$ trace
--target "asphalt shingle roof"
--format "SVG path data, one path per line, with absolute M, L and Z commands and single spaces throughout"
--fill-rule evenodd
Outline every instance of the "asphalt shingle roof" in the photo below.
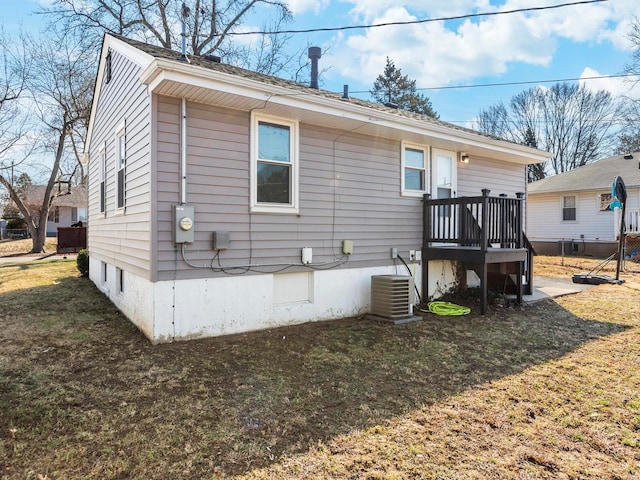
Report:
M 631 159 L 624 159 L 625 155 L 618 155 L 602 159 L 582 167 L 528 184 L 528 194 L 554 193 L 558 192 L 577 191 L 610 190 L 615 176 L 621 176 L 627 187 L 640 187 L 640 152 L 634 152 Z
M 59 190 L 56 185 L 51 193 L 55 196 L 52 203 L 53 206 L 68 207 L 87 208 L 88 203 L 86 186 L 81 185 L 71 187 L 69 194 L 66 186 L 61 186 Z M 28 202 L 32 202 L 37 204 L 41 204 L 45 194 L 46 187 L 42 185 L 33 185 L 28 187 L 26 194 L 26 198 Z
M 212 60 L 204 56 L 187 55 L 190 64 L 215 71 L 247 78 L 262 83 L 286 88 L 306 94 L 334 99 L 339 102 L 344 101 L 341 94 L 321 89 L 315 89 L 303 84 L 273 76 L 264 74 Z M 356 98 L 351 96 L 348 102 L 367 108 L 442 126 L 464 132 L 472 133 L 490 139 L 503 141 L 507 143 L 515 143 L 500 138 L 423 115 L 407 111 L 391 108 L 384 105 Z M 110 35 L 156 58 L 181 62 L 181 53 L 168 49 L 148 44 L 121 36 L 112 34 Z

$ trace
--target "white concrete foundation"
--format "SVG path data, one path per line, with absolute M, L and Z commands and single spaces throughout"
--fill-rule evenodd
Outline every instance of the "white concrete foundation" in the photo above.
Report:
M 154 343 L 231 334 L 302 323 L 362 315 L 369 312 L 371 275 L 408 274 L 403 267 L 388 266 L 384 267 L 343 269 L 289 273 L 237 276 L 152 282 L 126 272 L 122 273 L 122 288 L 120 288 L 120 271 L 115 267 L 90 258 L 90 278 L 133 323 Z M 436 294 L 454 277 L 450 262 L 431 262 L 429 283 Z M 420 289 L 421 265 L 410 265 L 418 289 Z

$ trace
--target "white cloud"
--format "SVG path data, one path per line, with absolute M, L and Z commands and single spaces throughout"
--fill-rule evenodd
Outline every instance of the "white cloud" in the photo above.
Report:
M 573 44 L 594 44 L 609 41 L 615 49 L 629 48 L 625 34 L 630 17 L 640 14 L 640 3 L 636 0 L 618 0 L 612 2 L 566 7 L 541 11 L 490 16 L 454 22 L 438 22 L 399 26 L 372 28 L 365 31 L 333 38 L 333 55 L 334 74 L 353 79 L 374 79 L 382 72 L 387 56 L 421 87 L 448 85 L 468 81 L 485 76 L 501 76 L 515 63 L 549 67 L 561 42 L 569 41 Z M 372 23 L 404 21 L 498 10 L 509 10 L 531 7 L 532 3 L 524 0 L 508 0 L 500 6 L 490 6 L 487 0 L 453 0 L 446 2 L 405 1 L 399 6 L 394 0 L 341 0 L 352 6 L 351 14 Z
M 438 1 L 412 0 L 401 2 L 401 4 L 396 0 L 341 0 L 343 3 L 352 4 L 353 6 L 350 12 L 353 17 L 358 19 L 367 21 L 377 17 L 383 16 L 388 10 L 397 7 L 403 7 L 417 15 L 426 19 L 427 15 L 432 18 L 437 17 L 459 15 L 482 10 L 487 11 L 495 9 L 489 5 L 489 0 L 450 0 L 446 2 Z
M 607 76 L 587 66 L 580 76 L 580 84 L 581 84 L 593 91 L 602 90 L 607 90 L 615 97 L 625 96 L 636 99 L 640 99 L 640 86 L 638 82 L 640 78 L 636 77 L 617 77 L 601 78 L 595 79 L 590 77 L 594 77 Z
M 522 62 L 545 66 L 551 61 L 555 43 L 545 26 L 534 20 L 520 15 L 494 17 L 479 23 L 465 21 L 454 31 L 447 29 L 442 22 L 368 29 L 365 34 L 349 36 L 346 41 L 349 52 L 359 52 L 346 58 L 337 58 L 334 64 L 342 75 L 354 78 L 374 78 L 382 72 L 387 55 L 406 74 L 417 81 L 418 87 L 439 86 L 454 83 L 483 75 L 500 75 L 507 70 L 509 62 Z M 416 20 L 403 6 L 387 10 L 384 16 L 376 19 L 376 23 Z
M 287 5 L 292 12 L 294 16 L 304 13 L 308 11 L 312 11 L 318 13 L 328 6 L 331 0 L 286 0 Z

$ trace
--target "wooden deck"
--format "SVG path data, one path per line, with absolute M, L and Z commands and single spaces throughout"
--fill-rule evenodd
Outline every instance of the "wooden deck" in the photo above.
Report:
M 422 255 L 425 262 L 422 279 L 423 298 L 428 299 L 428 272 L 430 260 L 442 260 L 457 261 L 473 267 L 480 277 L 481 298 L 480 303 L 482 314 L 486 313 L 489 265 L 496 264 L 509 265 L 516 285 L 516 295 L 518 303 L 522 302 L 524 287 L 530 292 L 532 288 L 532 273 L 533 251 L 523 232 L 523 210 L 524 194 L 519 194 L 514 198 L 508 198 L 504 195 L 491 198 L 489 189 L 484 189 L 480 197 L 464 197 L 448 199 L 431 199 L 428 194 L 424 196 L 423 215 L 423 244 Z

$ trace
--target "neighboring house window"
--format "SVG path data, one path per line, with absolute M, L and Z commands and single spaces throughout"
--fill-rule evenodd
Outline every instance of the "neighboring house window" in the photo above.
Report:
M 55 223 L 59 223 L 59 206 L 55 206 L 50 208 L 48 215 L 48 221 L 51 222 Z
M 81 222 L 86 222 L 87 216 L 87 210 L 86 208 L 82 208 L 72 207 L 71 214 L 72 219 L 71 217 L 72 222 L 83 221 Z
M 298 213 L 298 123 L 255 114 L 252 115 L 251 138 L 251 205 L 252 211 L 263 212 L 276 212 Z
M 422 195 L 427 191 L 428 179 L 429 152 L 428 147 L 402 143 L 402 157 L 401 162 L 402 166 L 401 189 L 402 193 L 408 195 Z
M 123 123 L 116 131 L 116 209 L 123 209 L 125 205 L 125 177 L 126 155 L 126 145 L 125 124 Z
M 615 199 L 611 193 L 602 193 L 604 194 L 599 194 L 599 210 L 602 211 L 613 210 L 612 205 L 613 202 L 614 204 Z
M 100 151 L 100 201 L 100 212 L 103 213 L 105 212 L 106 200 L 106 165 L 107 161 L 106 150 L 106 141 Z
M 563 221 L 576 221 L 576 196 L 562 196 L 563 206 Z

